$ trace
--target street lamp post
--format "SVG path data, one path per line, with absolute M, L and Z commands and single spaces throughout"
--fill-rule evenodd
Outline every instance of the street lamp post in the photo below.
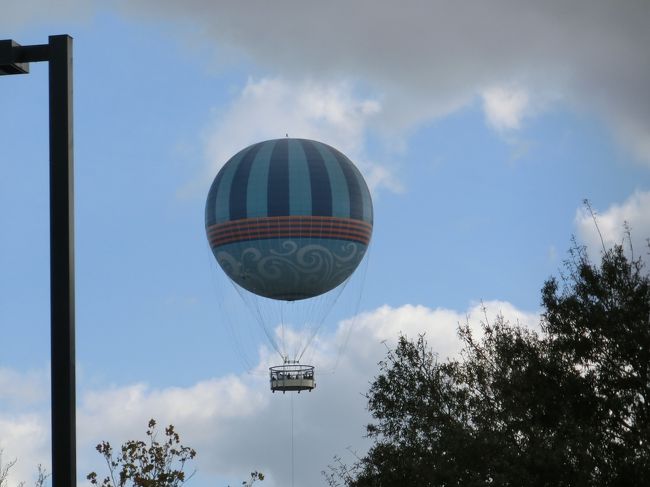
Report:
M 52 487 L 76 487 L 75 380 L 74 220 L 73 163 L 72 38 L 67 35 L 49 36 L 49 44 L 21 46 L 11 40 L 0 40 L 0 75 L 25 74 L 29 72 L 29 62 L 49 62 L 50 205 L 50 265 L 51 329 L 51 412 L 52 434 Z

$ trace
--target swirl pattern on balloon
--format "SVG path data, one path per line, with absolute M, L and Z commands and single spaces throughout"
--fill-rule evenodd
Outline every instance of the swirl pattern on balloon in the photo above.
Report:
M 339 285 L 354 271 L 365 253 L 366 246 L 354 242 L 326 240 L 313 242 L 305 245 L 293 240 L 277 240 L 271 242 L 262 249 L 258 246 L 246 245 L 239 243 L 221 247 L 216 255 L 217 261 L 229 277 L 238 284 L 253 293 L 273 299 L 298 300 L 321 294 Z

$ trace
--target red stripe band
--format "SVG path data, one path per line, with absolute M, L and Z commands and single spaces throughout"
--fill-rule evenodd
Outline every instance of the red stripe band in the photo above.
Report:
M 348 240 L 358 242 L 367 245 L 369 242 L 370 238 L 356 235 L 337 233 L 332 233 L 328 232 L 307 234 L 298 232 L 264 232 L 262 233 L 253 233 L 239 236 L 216 239 L 211 239 L 210 243 L 212 247 L 216 247 L 230 243 L 251 240 L 285 238 L 307 238 Z
M 364 221 L 331 217 L 271 217 L 269 218 L 243 219 L 210 226 L 207 230 L 211 246 L 213 247 L 241 241 L 260 239 L 285 238 L 315 238 L 338 239 L 355 241 L 367 245 L 370 240 L 372 226 Z
M 371 231 L 364 228 L 358 228 L 335 225 L 329 225 L 325 226 L 317 225 L 284 225 L 275 225 L 252 227 L 242 227 L 224 230 L 213 231 L 209 233 L 209 238 L 222 238 L 246 234 L 253 234 L 257 232 L 291 232 L 289 233 L 301 232 L 309 234 L 314 233 L 314 234 L 326 232 L 355 234 L 359 236 L 368 237 L 371 235 Z
M 235 227 L 242 227 L 249 228 L 259 226 L 263 226 L 283 224 L 322 225 L 340 225 L 352 227 L 362 227 L 372 231 L 372 224 L 366 221 L 346 218 L 334 217 L 310 216 L 280 216 L 278 217 L 271 217 L 249 218 L 225 222 L 212 225 L 208 228 L 208 232 Z

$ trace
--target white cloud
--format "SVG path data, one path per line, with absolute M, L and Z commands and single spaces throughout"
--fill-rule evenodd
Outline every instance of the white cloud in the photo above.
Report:
M 623 244 L 627 248 L 629 243 L 625 236 L 625 227 L 626 221 L 631 233 L 633 249 L 636 257 L 646 255 L 648 250 L 646 239 L 650 238 L 650 191 L 637 191 L 620 204 L 613 204 L 604 211 L 596 213 L 597 228 L 589 211 L 584 208 L 579 208 L 576 212 L 575 221 L 578 237 L 587 245 L 590 255 L 595 258 L 600 255 L 603 245 L 608 248 L 615 244 Z
M 365 175 L 372 190 L 382 187 L 398 191 L 401 187 L 395 175 L 385 166 L 369 160 L 364 151 L 365 140 L 369 126 L 382 108 L 378 100 L 357 95 L 351 84 L 345 82 L 321 83 L 310 81 L 289 81 L 278 78 L 263 78 L 258 80 L 249 79 L 245 87 L 224 113 L 215 113 L 215 122 L 205 131 L 206 174 L 200 175 L 200 180 L 184 188 L 184 193 L 193 193 L 199 186 L 203 195 L 204 184 L 212 179 L 222 165 L 232 156 L 244 147 L 261 140 L 284 137 L 287 133 L 290 137 L 316 139 L 336 147 L 353 160 Z
M 36 475 L 38 464 L 49 465 L 49 415 L 43 411 L 49 403 L 49 370 L 45 369 L 20 372 L 3 366 L 0 370 L 0 449 L 3 453 L 2 461 L 5 465 L 16 458 L 17 462 L 10 471 L 9 485 L 17 485 L 21 481 L 26 481 L 28 486 Z
M 637 158 L 650 164 L 650 128 L 639 119 L 633 119 L 625 117 L 621 113 L 618 123 L 613 123 L 614 129 L 622 144 L 627 147 L 635 154 Z
M 357 98 L 348 83 L 328 84 L 309 82 L 290 82 L 277 78 L 264 78 L 259 80 L 250 80 L 225 114 L 218 114 L 218 119 L 207 135 L 208 142 L 207 146 L 208 158 L 213 164 L 212 170 L 218 169 L 229 157 L 249 144 L 265 139 L 283 137 L 288 134 L 292 137 L 317 138 L 337 147 L 344 152 L 357 154 L 363 149 L 363 139 L 368 120 L 382 109 L 377 100 Z
M 8 414 L 0 411 L 0 448 L 3 452 L 2 460 L 4 464 L 15 459 L 18 461 L 10 471 L 8 485 L 17 485 L 21 481 L 25 481 L 29 484 L 37 472 L 37 466 L 41 464 L 47 467 L 50 463 L 49 452 L 49 426 L 48 415 L 41 413 Z
M 623 143 L 641 160 L 650 164 L 650 105 L 644 102 L 650 82 L 650 58 L 646 55 L 650 39 L 650 4 L 645 0 L 612 1 L 604 0 L 574 0 L 563 2 L 541 2 L 533 0 L 495 0 L 491 2 L 448 2 L 441 0 L 410 0 L 405 3 L 359 0 L 351 3 L 340 0 L 315 3 L 278 1 L 216 2 L 209 0 L 143 0 L 117 2 L 115 7 L 141 21 L 167 19 L 192 28 L 180 29 L 181 35 L 202 37 L 192 40 L 219 52 L 218 58 L 230 63 L 239 58 L 251 61 L 268 76 L 301 83 L 306 79 L 317 79 L 322 87 L 342 79 L 354 80 L 382 98 L 382 109 L 376 120 L 377 126 L 397 132 L 410 129 L 425 120 L 446 115 L 469 103 L 488 86 L 503 86 L 515 81 L 528 92 L 529 101 L 537 106 L 539 100 L 561 97 L 567 104 L 600 114 Z M 68 19 L 86 15 L 100 4 L 78 0 L 23 2 L 11 0 L 3 8 L 0 26 L 13 27 L 45 19 Z M 278 127 L 275 119 L 271 136 L 295 129 L 288 123 Z M 517 123 L 517 117 L 504 119 L 510 124 Z
M 516 130 L 520 128 L 522 120 L 527 113 L 530 107 L 529 95 L 524 89 L 520 88 L 493 87 L 484 91 L 482 95 L 484 111 L 488 124 L 498 131 Z
M 488 86 L 505 86 L 515 81 L 528 92 L 529 102 L 537 106 L 541 100 L 562 98 L 568 104 L 598 113 L 638 157 L 649 163 L 650 104 L 644 103 L 650 83 L 650 59 L 646 53 L 650 40 L 650 4 L 645 0 L 633 0 L 615 3 L 605 0 L 575 0 L 564 2 L 497 0 L 490 2 L 447 2 L 440 0 L 413 0 L 403 3 L 362 0 L 351 3 L 336 0 L 314 4 L 279 0 L 271 4 L 261 1 L 229 3 L 195 0 L 180 3 L 172 0 L 142 0 L 138 2 L 123 2 L 125 11 L 187 19 L 223 48 L 251 60 L 272 76 L 298 80 L 308 77 L 325 82 L 345 78 L 359 81 L 382 97 L 382 112 L 377 118 L 378 125 L 399 130 L 408 129 L 425 120 L 445 115 L 469 103 Z M 519 124 L 516 103 L 496 118 L 507 127 Z
M 199 451 L 197 466 L 202 473 L 242 476 L 252 469 L 259 469 L 270 476 L 264 484 L 270 487 L 289 484 L 290 434 L 290 396 L 269 393 L 266 372 L 277 358 L 266 352 L 252 374 L 209 380 L 188 388 L 168 388 L 156 391 L 141 384 L 86 394 L 82 403 L 80 427 L 86 431 L 84 438 L 92 437 L 97 441 L 109 432 L 116 441 L 125 439 L 135 431 L 140 432 L 149 415 L 173 422 L 189 444 Z M 335 335 L 318 337 L 314 344 L 311 358 L 317 366 L 317 389 L 311 393 L 304 393 L 294 397 L 296 457 L 296 481 L 303 485 L 315 485 L 321 481 L 320 474 L 334 454 L 343 454 L 347 445 L 362 451 L 367 445 L 363 438 L 364 426 L 369 420 L 362 394 L 377 371 L 377 362 L 385 356 L 386 346 L 393 347 L 400 333 L 413 337 L 426 332 L 428 341 L 441 358 L 458 353 L 457 324 L 468 319 L 476 328 L 483 317 L 483 305 L 490 320 L 499 312 L 510 320 L 532 325 L 537 321 L 537 315 L 521 312 L 508 303 L 495 301 L 471 306 L 466 313 L 409 305 L 396 308 L 385 306 L 341 323 Z M 341 358 L 337 353 L 340 343 L 347 339 L 347 346 Z
M 4 367 L 0 367 L 0 405 L 5 404 L 8 406 L 15 404 L 20 404 L 21 406 L 35 404 L 47 398 L 48 388 L 46 377 L 46 371 L 32 371 L 25 373 L 20 373 L 14 370 Z
M 257 368 L 249 373 L 205 380 L 191 386 L 155 388 L 141 383 L 80 392 L 77 415 L 79 478 L 95 469 L 100 473 L 105 468 L 94 447 L 100 440 L 108 440 L 115 446 L 129 439 L 142 438 L 148 418 L 155 417 L 162 426 L 173 422 L 185 443 L 198 451 L 196 464 L 202 477 L 213 484 L 226 477 L 244 479 L 250 470 L 259 469 L 269 476 L 264 483 L 267 487 L 290 485 L 291 424 L 290 419 L 292 395 L 271 394 L 268 387 L 267 370 L 276 358 L 263 348 Z M 523 312 L 506 302 L 494 301 L 471 305 L 466 312 L 412 305 L 395 308 L 384 306 L 341 323 L 334 333 L 318 337 L 314 344 L 311 358 L 317 367 L 317 387 L 315 391 L 293 396 L 296 479 L 297 485 L 316 485 L 322 482 L 320 474 L 335 454 L 343 454 L 348 445 L 362 453 L 368 445 L 363 436 L 369 419 L 363 394 L 378 371 L 377 364 L 386 354 L 386 346 L 393 347 L 400 333 L 412 338 L 423 332 L 441 360 L 458 352 L 457 325 L 467 320 L 477 329 L 485 314 L 491 320 L 499 313 L 511 321 L 533 326 L 539 321 L 536 314 Z M 30 478 L 37 461 L 49 465 L 47 413 L 36 413 L 11 416 L 0 413 L 0 445 L 9 457 L 21 459 L 20 478 Z M 342 356 L 338 353 L 341 342 L 348 342 Z

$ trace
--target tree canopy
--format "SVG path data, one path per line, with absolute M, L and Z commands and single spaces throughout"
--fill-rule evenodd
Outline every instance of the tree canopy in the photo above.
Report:
M 412 340 L 402 336 L 395 349 L 389 351 L 367 393 L 368 407 L 374 421 L 366 427 L 373 444 L 367 454 L 348 466 L 339 459 L 326 475 L 330 485 L 365 486 L 621 486 L 650 485 L 650 379 L 650 280 L 641 259 L 628 258 L 620 245 L 603 252 L 600 264 L 591 263 L 584 248 L 574 246 L 561 278 L 546 280 L 541 293 L 543 311 L 538 332 L 499 317 L 490 323 L 487 319 L 481 324 L 482 333 L 473 333 L 468 323 L 458 329 L 464 348 L 459 358 L 439 361 L 422 335 Z
M 183 445 L 173 425 L 167 426 L 164 430 L 164 439 L 158 440 L 157 422 L 153 419 L 149 419 L 145 440 L 129 440 L 122 445 L 118 452 L 114 452 L 113 448 L 109 442 L 103 441 L 96 446 L 96 450 L 105 460 L 109 474 L 100 479 L 95 471 L 88 474 L 87 478 L 92 486 L 103 487 L 180 487 L 186 484 L 194 474 L 187 475 L 185 471 L 186 464 L 196 458 L 196 451 L 192 448 Z M 255 483 L 264 480 L 264 473 L 256 471 L 252 471 L 248 480 L 242 481 L 241 486 L 250 487 Z M 5 487 L 2 483 L 2 470 L 0 467 L 0 487 Z M 43 487 L 41 482 L 35 487 Z
M 196 450 L 181 444 L 179 435 L 175 430 L 173 424 L 166 427 L 164 433 L 166 438 L 160 443 L 157 438 L 156 421 L 152 418 L 148 423 L 148 428 L 146 432 L 147 441 L 131 440 L 123 444 L 118 453 L 114 454 L 113 449 L 109 442 L 104 441 L 97 445 L 96 449 L 105 460 L 110 473 L 101 480 L 94 471 L 88 474 L 87 478 L 93 486 L 108 487 L 178 487 L 184 484 L 189 478 L 184 471 L 185 464 L 196 456 Z

